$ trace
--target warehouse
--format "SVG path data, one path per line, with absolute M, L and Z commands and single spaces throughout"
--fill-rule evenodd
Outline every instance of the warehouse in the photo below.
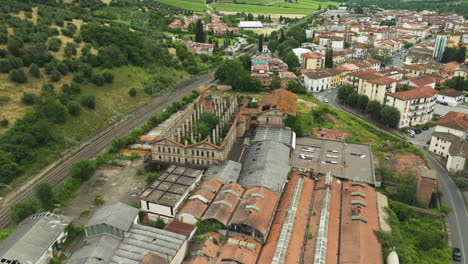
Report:
M 239 28 L 244 29 L 262 29 L 264 28 L 263 24 L 259 21 L 240 21 L 239 26 Z

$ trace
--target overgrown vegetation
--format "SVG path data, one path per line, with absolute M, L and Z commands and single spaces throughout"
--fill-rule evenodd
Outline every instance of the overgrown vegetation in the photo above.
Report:
M 392 231 L 388 233 L 381 231 L 374 231 L 383 247 L 383 254 L 385 258 L 394 247 L 399 257 L 400 263 L 405 264 L 419 264 L 432 263 L 436 264 L 449 263 L 451 256 L 451 250 L 447 242 L 447 235 L 443 229 L 443 218 L 435 218 L 422 216 L 404 204 L 389 199 L 389 208 L 387 209 L 389 214 L 388 222 L 392 229 Z

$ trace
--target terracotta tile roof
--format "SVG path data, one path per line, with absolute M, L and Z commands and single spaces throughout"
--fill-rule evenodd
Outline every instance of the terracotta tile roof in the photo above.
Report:
M 399 81 L 392 78 L 386 77 L 379 77 L 381 78 L 376 78 L 368 80 L 368 82 L 375 84 L 382 85 L 386 85 L 395 82 Z
M 455 71 L 458 66 L 458 63 L 454 61 L 452 62 L 446 63 L 444 69 L 444 71 L 451 72 Z
M 331 76 L 331 74 L 325 71 L 310 71 L 312 72 L 308 72 L 304 73 L 305 76 L 310 79 L 319 79 L 326 78 Z
M 188 199 L 184 206 L 180 209 L 179 214 L 189 214 L 199 219 L 203 214 L 208 206 L 210 204 L 221 187 L 222 183 L 215 179 L 207 179 L 202 182 L 199 186 L 200 186 Z
M 290 115 L 296 115 L 297 107 L 297 95 L 285 89 L 280 88 L 275 90 L 271 93 L 264 96 L 261 103 L 262 106 L 270 105 L 272 108 L 277 109 L 281 111 Z
M 425 66 L 420 64 L 412 64 L 410 65 L 404 65 L 403 67 L 404 69 L 415 70 L 419 71 L 426 70 L 429 68 Z
M 426 86 L 433 83 L 435 84 L 436 80 L 433 78 L 429 76 L 422 76 L 418 77 L 412 77 L 407 79 L 417 85 L 417 87 L 421 87 Z
M 151 153 L 151 151 L 143 150 L 126 149 L 125 149 L 121 149 L 120 151 L 119 149 L 119 153 L 126 154 L 139 154 L 137 155 L 143 156 L 150 155 Z
M 283 72 L 279 72 L 280 79 L 297 79 L 297 76 L 292 72 L 287 71 Z
M 368 69 L 366 70 L 353 72 L 348 74 L 348 76 L 353 76 L 361 79 L 365 79 L 367 80 L 379 77 L 380 76 L 376 75 L 376 71 L 372 69 Z
M 141 264 L 165 264 L 170 263 L 165 258 L 155 254 L 151 252 L 147 253 L 140 263 Z
M 371 64 L 380 64 L 380 61 L 372 58 L 369 58 L 365 60 Z
M 246 225 L 254 228 L 261 233 L 266 238 L 268 234 L 270 226 L 274 216 L 279 198 L 277 194 L 264 187 L 253 187 L 247 189 L 244 193 L 240 202 L 229 222 L 230 225 Z
M 245 189 L 240 185 L 236 183 L 229 183 L 222 186 L 217 195 L 213 201 L 209 206 L 202 218 L 203 220 L 212 219 L 216 220 L 226 226 L 242 195 Z
M 468 114 L 458 112 L 454 112 L 452 111 L 443 116 L 439 121 L 435 122 L 439 125 L 459 130 L 463 131 L 468 130 Z
M 184 260 L 183 264 L 205 264 L 212 263 L 216 258 L 221 246 L 219 242 L 220 238 L 220 233 L 213 233 L 206 239 L 203 242 L 193 245 L 191 250 L 192 256 Z
M 315 53 L 309 52 L 311 53 L 305 53 L 301 54 L 302 57 L 307 59 L 311 59 L 324 58 L 324 55 L 323 55 L 319 53 Z
M 445 89 L 438 92 L 440 93 L 438 94 L 451 97 L 456 97 L 464 95 L 464 92 L 453 89 Z
M 458 144 L 452 143 L 449 149 L 449 152 L 451 156 L 456 156 L 461 157 L 465 159 L 468 159 L 468 142 L 466 141 L 462 141 L 462 142 Z
M 224 245 L 220 254 L 217 259 L 216 264 L 239 263 L 252 264 L 256 263 L 259 253 L 261 249 L 261 244 L 253 239 L 244 235 L 236 236 L 230 237 Z
M 189 257 L 184 259 L 182 263 L 183 264 L 210 264 L 210 263 L 209 259 L 204 256 L 191 256 Z
M 155 137 L 145 136 L 139 136 L 138 139 L 142 141 L 150 141 L 156 139 Z
M 340 243 L 340 248 L 339 263 L 344 263 L 365 264 L 369 263 L 378 264 L 383 264 L 382 253 L 382 249 L 374 232 L 380 228 L 379 224 L 378 215 L 377 201 L 375 189 L 367 184 L 362 184 L 356 185 L 349 181 L 343 183 L 341 205 L 341 217 L 340 232 L 341 236 Z M 358 195 L 353 195 L 356 193 L 362 193 L 365 197 Z
M 193 200 L 188 200 L 180 210 L 178 213 L 179 215 L 186 214 L 192 215 L 193 217 L 200 218 L 203 214 L 208 206 L 208 204 L 198 199 L 191 199 Z
M 425 86 L 423 87 L 419 87 L 405 91 L 398 92 L 386 94 L 389 96 L 402 100 L 409 100 L 421 98 L 431 97 L 437 94 L 439 92 L 438 91 L 429 86 Z
M 168 231 L 182 235 L 186 236 L 187 238 L 190 237 L 190 236 L 195 229 L 196 227 L 193 225 L 176 221 L 172 221 L 172 222 L 165 226 L 164 230 Z

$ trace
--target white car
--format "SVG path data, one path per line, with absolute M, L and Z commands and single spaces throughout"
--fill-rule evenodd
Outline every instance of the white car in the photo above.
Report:
M 328 99 L 325 99 L 324 102 L 327 103 L 329 102 Z

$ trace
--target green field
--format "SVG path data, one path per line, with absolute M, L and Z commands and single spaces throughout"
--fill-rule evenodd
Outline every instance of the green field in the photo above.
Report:
M 310 14 L 318 9 L 320 4 L 323 8 L 330 4 L 335 5 L 340 4 L 336 2 L 323 2 L 312 0 L 302 0 L 298 1 L 298 3 L 280 2 L 269 0 L 244 0 L 240 2 L 238 1 L 236 4 L 232 3 L 219 3 L 213 4 L 213 7 L 219 10 L 233 12 L 244 12 L 259 13 L 282 14 L 301 14 L 305 15 Z M 249 4 L 242 4 L 247 3 Z
M 199 11 L 204 11 L 207 9 L 205 5 L 205 1 L 203 0 L 156 0 L 159 2 L 178 7 L 183 8 L 190 10 Z

